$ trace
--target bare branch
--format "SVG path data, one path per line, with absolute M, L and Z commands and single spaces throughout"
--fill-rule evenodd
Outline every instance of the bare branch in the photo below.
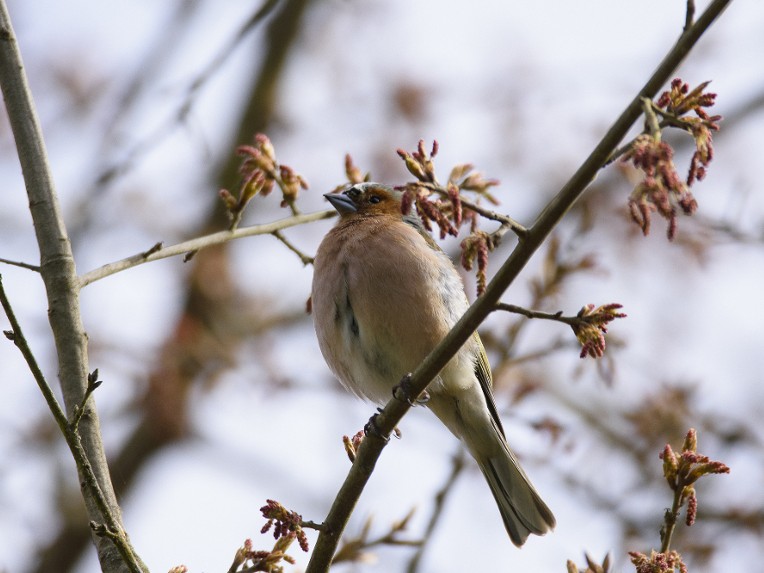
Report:
M 275 231 L 271 234 L 280 241 L 290 250 L 297 255 L 305 266 L 313 264 L 314 258 L 307 255 L 300 250 L 279 231 Z
M 2 258 L 0 258 L 0 263 L 9 264 L 7 265 L 15 266 L 37 272 L 40 272 L 40 268 L 39 266 L 26 263 L 18 261 L 14 261 Z

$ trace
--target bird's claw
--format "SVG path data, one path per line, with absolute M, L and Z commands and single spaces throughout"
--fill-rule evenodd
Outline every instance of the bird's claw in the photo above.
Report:
M 408 373 L 401 379 L 400 383 L 393 388 L 393 397 L 408 404 L 409 406 L 413 407 L 419 405 L 423 405 L 428 402 L 430 397 L 427 391 L 425 390 L 416 397 L 412 399 L 412 393 L 411 382 L 412 374 Z
M 377 417 L 382 410 L 381 408 L 377 408 L 378 412 L 372 415 L 369 420 L 364 427 L 364 434 L 367 436 L 373 436 L 383 440 L 389 443 L 390 437 L 382 432 L 376 422 Z

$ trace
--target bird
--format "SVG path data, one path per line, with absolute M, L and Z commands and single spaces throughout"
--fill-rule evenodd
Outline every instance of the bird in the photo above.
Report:
M 345 387 L 362 398 L 384 405 L 402 378 L 415 369 L 459 320 L 469 306 L 461 277 L 447 254 L 436 243 L 415 213 L 402 213 L 402 192 L 381 183 L 365 182 L 350 185 L 341 192 L 323 195 L 339 214 L 339 222 L 323 237 L 315 257 L 311 294 L 312 314 L 320 350 L 329 368 Z M 426 406 L 463 442 L 483 473 L 494 496 L 510 540 L 520 548 L 531 534 L 543 535 L 555 527 L 555 519 L 509 448 L 492 393 L 492 375 L 483 344 L 476 331 L 428 386 Z

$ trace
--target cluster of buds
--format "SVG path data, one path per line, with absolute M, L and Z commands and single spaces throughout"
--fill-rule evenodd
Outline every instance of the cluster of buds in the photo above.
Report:
M 308 540 L 302 528 L 302 516 L 298 513 L 294 511 L 290 511 L 278 502 L 268 498 L 266 505 L 259 509 L 264 518 L 268 520 L 259 533 L 267 533 L 272 526 L 274 539 L 283 539 L 287 538 L 291 540 L 296 538 L 302 550 L 308 552 Z
M 453 194 L 449 189 L 449 200 L 429 199 L 434 193 L 432 186 L 437 186 L 433 158 L 437 155 L 439 148 L 438 142 L 434 140 L 429 155 L 425 149 L 424 140 L 419 140 L 417 150 L 411 153 L 399 148 L 396 153 L 403 159 L 407 169 L 417 180 L 398 188 L 403 191 L 401 211 L 405 214 L 409 213 L 413 206 L 426 229 L 431 232 L 433 223 L 439 227 L 441 239 L 450 234 L 454 236 L 458 233 L 457 227 L 461 224 L 461 208 L 454 205 L 452 198 Z M 455 226 L 451 221 L 458 218 L 459 222 Z M 457 216 L 453 217 L 456 212 Z
M 678 570 L 681 573 L 687 573 L 688 569 L 682 560 L 681 556 L 677 551 L 657 552 L 653 550 L 649 557 L 641 552 L 630 551 L 629 554 L 632 564 L 635 565 L 637 573 L 673 573 Z
M 575 335 L 582 346 L 580 357 L 590 356 L 594 358 L 602 357 L 606 348 L 605 334 L 607 333 L 607 325 L 616 318 L 625 318 L 626 314 L 617 311 L 623 307 L 617 302 L 596 307 L 592 304 L 585 305 L 577 314 L 575 320 L 571 325 Z
M 499 204 L 489 191 L 490 187 L 498 185 L 498 181 L 494 179 L 486 179 L 468 163 L 456 165 L 451 171 L 445 187 L 440 185 L 436 177 L 433 160 L 438 151 L 438 143 L 434 140 L 430 153 L 426 153 L 424 141 L 420 140 L 416 151 L 410 153 L 401 149 L 397 150 L 398 155 L 403 159 L 406 167 L 416 180 L 398 188 L 403 191 L 402 204 L 402 213 L 409 213 L 412 205 L 427 231 L 431 231 L 434 224 L 439 228 L 441 239 L 448 235 L 457 236 L 460 226 L 469 223 L 471 234 L 461 243 L 463 268 L 470 271 L 477 260 L 478 295 L 485 291 L 488 253 L 495 248 L 496 242 L 491 236 L 477 229 L 479 217 L 473 209 L 464 209 L 461 192 L 468 191 L 485 198 L 493 204 Z
M 672 81 L 670 89 L 662 94 L 655 104 L 658 108 L 665 111 L 675 125 L 688 131 L 694 138 L 696 149 L 693 155 L 686 182 L 690 185 L 704 178 L 707 166 L 713 158 L 712 131 L 719 131 L 718 122 L 723 118 L 719 115 L 710 116 L 705 109 L 714 105 L 716 97 L 716 93 L 708 93 L 704 91 L 710 82 L 704 82 L 692 90 L 686 82 L 677 78 Z M 694 112 L 695 116 L 686 116 L 690 112 Z
M 436 182 L 433 159 L 437 155 L 439 147 L 438 142 L 434 140 L 429 156 L 424 147 L 424 140 L 420 140 L 416 151 L 409 153 L 402 149 L 397 149 L 397 154 L 403 159 L 407 169 L 417 180 L 426 183 L 432 183 Z
M 271 550 L 254 550 L 252 539 L 247 539 L 237 551 L 229 569 L 229 573 L 239 573 L 251 571 L 264 571 L 272 573 L 283 573 L 282 561 L 292 564 L 296 562 L 287 552 L 292 543 L 296 540 L 303 551 L 307 552 L 309 549 L 307 539 L 302 526 L 302 517 L 294 511 L 290 511 L 274 500 L 267 500 L 267 504 L 259 509 L 267 521 L 260 533 L 267 533 L 273 526 L 275 543 Z
M 686 523 L 689 527 L 694 523 L 697 511 L 697 499 L 694 487 L 694 483 L 703 475 L 729 473 L 729 467 L 718 461 L 712 461 L 708 456 L 697 454 L 697 438 L 696 431 L 691 428 L 686 435 L 680 454 L 675 453 L 668 443 L 659 456 L 663 461 L 663 473 L 670 487 L 678 496 L 678 505 L 676 512 L 686 501 L 688 505 L 686 517 Z
M 457 228 L 452 222 L 453 213 L 459 213 L 461 223 L 461 208 L 454 209 L 451 199 L 447 200 L 440 199 L 430 200 L 433 191 L 416 183 L 410 183 L 400 188 L 403 192 L 401 210 L 405 214 L 410 213 L 413 206 L 423 225 L 428 231 L 432 231 L 433 222 L 439 228 L 441 240 L 447 235 L 457 236 L 458 232 Z
M 281 563 L 283 561 L 293 565 L 295 562 L 294 558 L 286 553 L 293 540 L 285 537 L 277 540 L 272 550 L 255 550 L 251 539 L 246 539 L 242 547 L 237 550 L 232 563 L 227 573 L 241 573 L 253 571 L 262 571 L 272 573 L 283 573 L 284 569 Z
M 660 132 L 655 135 L 643 134 L 637 137 L 624 159 L 633 161 L 634 166 L 642 170 L 645 176 L 632 192 L 629 202 L 630 216 L 640 227 L 645 236 L 650 232 L 651 212 L 655 211 L 669 222 L 667 236 L 672 240 L 676 234 L 677 222 L 676 206 L 680 207 L 685 214 L 692 215 L 697 208 L 697 202 L 686 184 L 679 176 L 673 161 L 673 148 L 660 139 Z
M 711 460 L 706 456 L 697 453 L 697 433 L 692 427 L 687 433 L 680 454 L 675 453 L 668 443 L 659 456 L 663 461 L 663 474 L 674 494 L 673 508 L 666 510 L 661 535 L 662 546 L 659 552 L 652 550 L 649 556 L 640 552 L 630 551 L 629 555 L 637 573 L 687 573 L 688 569 L 677 551 L 669 549 L 672 534 L 680 509 L 686 502 L 688 506 L 686 518 L 687 527 L 694 523 L 697 511 L 697 502 L 693 484 L 702 476 L 712 474 L 729 473 L 729 468 L 723 463 Z
M 369 172 L 363 173 L 355 164 L 350 154 L 346 154 L 345 159 L 345 170 L 346 176 L 350 184 L 356 184 L 371 181 L 371 175 Z M 346 186 L 342 185 L 338 189 L 344 188 Z
M 254 139 L 254 145 L 244 145 L 237 148 L 237 154 L 243 157 L 239 170 L 241 182 L 237 197 L 226 189 L 219 190 L 219 194 L 225 205 L 231 219 L 231 229 L 235 229 L 239 222 L 243 211 L 251 199 L 257 195 L 268 196 L 277 184 L 282 193 L 281 207 L 289 207 L 296 213 L 295 203 L 300 189 L 307 189 L 308 185 L 304 178 L 288 166 L 279 164 L 276 159 L 274 148 L 268 137 L 263 134 L 257 134 Z
M 655 103 L 647 99 L 643 101 L 647 126 L 646 131 L 635 139 L 623 157 L 623 161 L 629 161 L 644 173 L 644 177 L 631 194 L 629 202 L 630 215 L 646 236 L 650 232 L 651 212 L 656 212 L 668 221 L 667 235 L 670 240 L 675 237 L 677 226 L 677 208 L 687 215 L 692 215 L 697 209 L 697 203 L 689 188 L 696 181 L 705 177 L 707 167 L 713 156 L 713 149 L 711 132 L 719 129 L 718 122 L 722 116 L 711 116 L 703 109 L 714 104 L 716 94 L 703 92 L 710 82 L 704 82 L 691 91 L 688 84 L 678 78 L 672 81 L 670 89 L 664 92 Z M 674 152 L 671 146 L 661 140 L 661 129 L 670 126 L 685 130 L 692 135 L 696 148 L 691 161 L 687 178 L 681 179 L 673 161 Z
M 478 295 L 482 294 L 485 290 L 487 282 L 488 253 L 494 249 L 495 245 L 491 235 L 482 230 L 475 230 L 461 242 L 461 264 L 466 270 L 471 271 L 475 262 L 477 262 L 477 270 L 476 274 Z
M 276 540 L 287 538 L 291 540 L 297 539 L 302 550 L 306 552 L 309 550 L 307 538 L 302 527 L 302 516 L 293 511 L 288 510 L 278 502 L 273 500 L 267 500 L 267 504 L 259 509 L 264 517 L 268 520 L 261 530 L 262 535 L 274 527 L 274 537 Z
M 452 170 L 449 176 L 448 183 L 449 187 L 453 187 L 459 191 L 470 191 L 477 194 L 482 197 L 486 198 L 491 204 L 498 205 L 498 201 L 489 191 L 490 188 L 499 185 L 498 179 L 487 179 L 480 173 L 475 171 L 472 164 L 467 163 L 455 166 Z

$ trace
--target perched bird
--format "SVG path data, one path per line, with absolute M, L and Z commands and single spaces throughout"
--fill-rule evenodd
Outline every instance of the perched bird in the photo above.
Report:
M 386 403 L 403 376 L 412 371 L 445 336 L 469 306 L 461 278 L 451 261 L 430 236 L 416 215 L 401 213 L 401 192 L 377 183 L 354 184 L 340 194 L 325 194 L 326 198 L 340 214 L 339 222 L 323 239 L 315 258 L 312 288 L 312 306 L 316 333 L 321 351 L 329 367 L 344 385 L 356 394 L 381 404 Z M 429 400 L 425 403 L 455 436 L 462 440 L 482 471 L 496 500 L 508 534 L 515 545 L 521 546 L 530 534 L 542 535 L 555 526 L 555 518 L 532 485 L 508 446 L 491 391 L 491 372 L 481 340 L 476 332 L 428 387 Z

